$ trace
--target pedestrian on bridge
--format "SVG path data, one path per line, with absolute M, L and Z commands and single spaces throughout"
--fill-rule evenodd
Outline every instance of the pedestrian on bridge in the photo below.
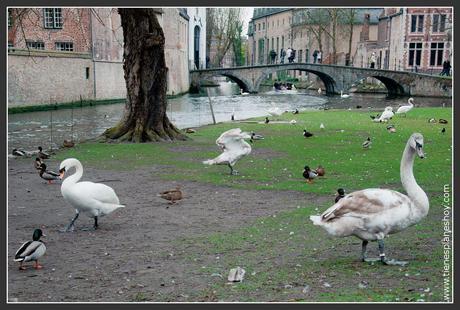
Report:
M 272 49 L 270 52 L 271 63 L 274 64 L 275 62 L 275 61 L 277 54 L 275 51 L 275 50 Z
M 317 57 L 318 63 L 322 63 L 322 52 L 320 51 L 318 51 Z
M 315 50 L 313 53 L 313 63 L 316 63 L 317 62 L 318 50 Z
M 286 51 L 282 48 L 280 52 L 280 63 L 283 64 L 284 64 L 284 59 L 286 55 Z

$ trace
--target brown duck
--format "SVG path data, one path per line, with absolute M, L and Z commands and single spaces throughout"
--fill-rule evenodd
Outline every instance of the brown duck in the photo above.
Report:
M 182 193 L 180 189 L 180 186 L 178 186 L 174 189 L 162 192 L 161 193 L 156 196 L 158 196 L 166 200 L 169 200 L 171 205 L 177 201 L 182 199 L 183 197 Z

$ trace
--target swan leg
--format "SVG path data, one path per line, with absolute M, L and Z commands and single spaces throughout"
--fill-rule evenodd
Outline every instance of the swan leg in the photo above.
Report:
M 77 219 L 79 217 L 79 213 L 77 209 L 77 211 L 75 217 L 74 217 L 66 228 L 65 230 L 59 230 L 62 232 L 69 232 L 74 230 L 74 223 Z
M 230 175 L 238 175 L 238 171 L 234 170 L 232 165 L 230 164 L 228 164 L 228 165 L 231 170 Z
M 406 266 L 409 263 L 406 261 L 398 261 L 394 259 L 388 260 L 385 255 L 384 250 L 384 243 L 383 239 L 379 239 L 378 242 L 379 251 L 380 255 L 380 259 L 383 264 L 388 265 Z

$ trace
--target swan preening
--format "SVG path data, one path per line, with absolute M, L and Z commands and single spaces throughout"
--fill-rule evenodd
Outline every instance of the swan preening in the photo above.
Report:
M 32 241 L 28 241 L 22 244 L 20 248 L 16 251 L 14 261 L 20 262 L 19 270 L 24 270 L 26 269 L 23 265 L 24 262 L 35 261 L 34 267 L 39 270 L 44 267 L 38 264 L 38 259 L 44 255 L 46 251 L 46 247 L 44 243 L 39 239 L 44 235 L 41 229 L 35 229 L 33 235 Z
M 219 138 L 216 140 L 216 144 L 222 149 L 223 153 L 216 157 L 216 158 L 203 161 L 203 164 L 212 165 L 227 165 L 230 169 L 230 174 L 234 175 L 238 173 L 233 167 L 239 159 L 249 154 L 252 149 L 249 143 L 246 142 L 245 139 L 249 139 L 256 140 L 261 139 L 255 135 L 251 135 L 246 132 L 242 132 L 240 128 L 234 128 L 236 129 L 231 129 L 221 134 Z
M 406 115 L 406 113 L 413 109 L 414 105 L 413 104 L 413 98 L 409 98 L 408 101 L 408 105 L 404 105 L 398 108 L 398 111 L 397 109 L 396 114 L 404 114 L 405 117 Z
M 69 171 L 72 167 L 76 169 L 75 173 L 64 179 L 61 186 L 61 192 L 65 200 L 71 204 L 75 208 L 76 214 L 64 231 L 70 231 L 74 229 L 74 224 L 80 213 L 84 213 L 88 216 L 94 218 L 94 229 L 98 229 L 98 217 L 109 214 L 119 208 L 125 207 L 124 205 L 120 205 L 119 199 L 113 189 L 106 185 L 99 183 L 95 183 L 86 181 L 82 182 L 78 182 L 83 174 L 83 167 L 79 160 L 72 157 L 61 162 L 59 171 L 62 179 L 64 178 L 65 173 Z
M 374 122 L 387 122 L 394 116 L 393 109 L 391 106 L 387 106 L 389 107 L 386 107 L 382 114 L 378 117 L 370 117 L 372 118 Z
M 419 133 L 413 133 L 408 140 L 401 159 L 400 174 L 402 184 L 407 196 L 396 191 L 387 189 L 370 188 L 354 192 L 347 195 L 319 216 L 310 216 L 311 221 L 316 225 L 321 226 L 330 234 L 337 237 L 356 236 L 362 240 L 362 261 L 373 261 L 366 258 L 366 248 L 369 241 L 378 241 L 380 261 L 385 264 L 404 265 L 408 263 L 387 259 L 384 250 L 384 238 L 389 235 L 403 230 L 417 223 L 429 213 L 429 200 L 422 188 L 417 183 L 413 174 L 414 158 L 417 154 L 420 158 L 424 158 L 423 143 L 423 136 Z

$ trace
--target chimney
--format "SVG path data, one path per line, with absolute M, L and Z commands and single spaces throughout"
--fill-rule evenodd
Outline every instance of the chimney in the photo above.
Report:
M 370 18 L 370 14 L 366 13 L 365 15 L 364 13 L 364 17 L 363 26 L 360 35 L 360 41 L 368 41 L 369 39 L 369 30 Z

